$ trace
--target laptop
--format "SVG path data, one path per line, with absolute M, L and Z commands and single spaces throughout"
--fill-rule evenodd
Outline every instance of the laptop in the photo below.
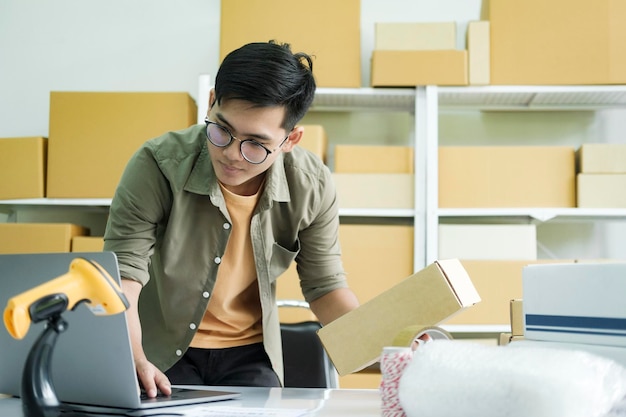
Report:
M 130 410 L 153 410 L 162 407 L 187 405 L 238 398 L 241 393 L 217 390 L 173 388 L 173 395 L 141 400 L 139 390 L 139 385 L 133 361 L 129 334 L 125 314 L 96 316 L 82 303 L 73 311 L 67 311 L 61 315 L 68 324 L 68 329 L 59 335 L 54 349 L 51 367 L 52 381 L 57 396 L 64 408 L 74 408 L 89 411 L 126 413 Z M 116 255 L 111 252 L 82 253 L 16 254 L 0 255 L 0 310 L 4 310 L 10 298 L 45 282 L 67 273 L 72 260 L 78 257 L 97 262 L 119 283 L 120 277 Z M 3 325 L 0 329 L 0 393 L 20 396 L 20 390 L 23 367 L 30 348 L 43 331 L 45 322 L 31 324 L 26 337 L 20 340 L 13 339 Z

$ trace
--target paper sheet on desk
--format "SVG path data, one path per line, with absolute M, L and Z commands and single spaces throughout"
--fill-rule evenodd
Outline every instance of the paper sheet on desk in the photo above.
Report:
M 303 409 L 256 408 L 254 408 L 219 406 L 208 406 L 199 406 L 186 410 L 183 416 L 196 417 L 298 417 L 305 416 L 311 410 Z

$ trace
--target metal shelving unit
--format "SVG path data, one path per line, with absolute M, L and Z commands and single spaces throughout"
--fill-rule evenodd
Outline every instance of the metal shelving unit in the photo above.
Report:
M 426 167 L 427 179 L 424 184 L 427 194 L 425 227 L 427 239 L 425 259 L 427 264 L 437 259 L 438 243 L 438 227 L 440 220 L 449 221 L 460 221 L 472 219 L 486 219 L 497 221 L 529 223 L 556 222 L 626 220 L 626 209 L 550 208 L 529 208 L 439 209 L 438 204 L 438 116 L 440 111 L 454 110 L 483 111 L 594 111 L 606 109 L 626 108 L 626 85 L 617 85 L 613 86 L 493 86 L 439 87 L 435 86 L 417 87 L 418 101 L 421 93 L 427 124 L 422 130 L 416 131 L 422 135 L 417 140 L 426 142 Z

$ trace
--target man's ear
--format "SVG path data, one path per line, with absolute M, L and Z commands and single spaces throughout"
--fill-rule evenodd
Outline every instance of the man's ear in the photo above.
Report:
M 285 142 L 282 148 L 282 152 L 289 152 L 299 143 L 302 138 L 304 130 L 304 127 L 300 126 L 296 126 L 289 134 L 288 138 Z
M 213 87 L 210 91 L 209 96 L 208 107 L 209 111 L 213 106 L 215 103 L 216 98 L 215 94 L 215 90 Z M 208 114 L 207 115 L 208 117 Z

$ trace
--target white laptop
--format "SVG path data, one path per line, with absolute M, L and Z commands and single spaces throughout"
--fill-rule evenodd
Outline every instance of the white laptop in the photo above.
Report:
M 68 323 L 68 329 L 59 335 L 54 349 L 51 369 L 53 385 L 59 400 L 65 407 L 103 412 L 142 415 L 141 410 L 153 410 L 160 407 L 185 405 L 238 398 L 239 393 L 219 390 L 212 391 L 203 389 L 193 390 L 174 387 L 172 395 L 141 400 L 138 390 L 139 385 L 132 357 L 130 340 L 125 314 L 94 316 L 85 305 L 81 304 L 73 311 L 66 311 L 62 316 Z M 119 283 L 120 277 L 116 256 L 111 252 L 69 253 L 0 255 L 0 310 L 4 311 L 9 299 L 14 296 L 68 272 L 70 263 L 76 256 L 97 262 Z M 32 323 L 25 338 L 20 340 L 13 339 L 3 325 L 0 329 L 0 393 L 19 396 L 24 363 L 32 345 L 43 331 L 45 323 Z

